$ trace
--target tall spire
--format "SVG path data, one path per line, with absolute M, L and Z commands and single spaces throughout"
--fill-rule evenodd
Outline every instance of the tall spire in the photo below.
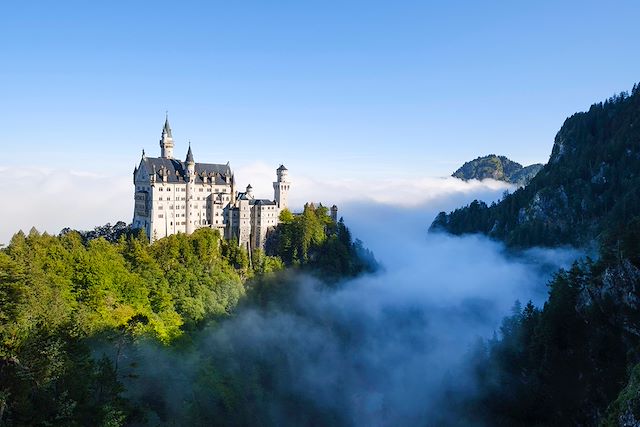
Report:
M 161 152 L 161 157 L 169 159 L 173 159 L 173 149 L 174 145 L 173 141 L 172 134 L 168 119 L 168 112 L 166 112 L 165 121 L 163 128 L 160 142 Z
M 191 148 L 190 141 L 189 142 L 189 146 L 187 154 L 186 161 L 188 163 L 194 163 L 194 159 Z
M 166 111 L 165 118 L 165 123 L 163 129 L 163 135 L 165 134 L 170 138 L 172 138 L 172 134 L 168 119 L 168 111 Z

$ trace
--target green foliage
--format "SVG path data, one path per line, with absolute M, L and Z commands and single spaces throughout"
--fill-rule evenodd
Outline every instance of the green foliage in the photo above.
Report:
M 353 242 L 349 231 L 342 221 L 334 222 L 330 216 L 327 208 L 321 205 L 317 207 L 312 204 L 306 204 L 302 214 L 293 216 L 287 209 L 281 213 L 281 222 L 267 240 L 266 251 L 268 255 L 277 255 L 286 266 L 300 267 L 316 273 L 321 277 L 329 281 L 347 277 L 352 277 L 365 272 L 372 272 L 377 268 L 377 264 L 372 254 L 363 247 L 360 241 Z
M 357 242 L 353 243 L 344 223 L 335 224 L 329 217 L 326 208 L 307 206 L 303 214 L 295 217 L 288 211 L 281 213 L 282 223 L 275 235 L 279 245 L 270 255 L 255 249 L 250 255 L 235 242 L 222 240 L 218 232 L 203 227 L 190 235 L 175 234 L 150 244 L 143 233 L 131 233 L 124 227 L 99 227 L 92 233 L 81 233 L 67 229 L 58 236 L 42 235 L 33 228 L 28 235 L 18 232 L 6 248 L 0 249 L 0 425 L 119 426 L 142 421 L 146 410 L 128 406 L 121 394 L 124 390 L 120 381 L 131 369 L 125 355 L 142 339 L 168 346 L 189 342 L 191 336 L 208 322 L 228 317 L 250 288 L 254 295 L 250 301 L 271 300 L 284 289 L 277 273 L 285 268 L 285 263 L 325 272 L 333 277 L 356 274 L 374 265 L 373 257 Z M 253 408 L 267 411 L 259 395 L 266 370 L 253 375 L 222 375 L 215 365 L 224 362 L 217 360 L 213 366 L 202 360 L 202 381 L 195 386 L 204 395 L 205 386 L 217 390 L 221 399 L 206 403 L 218 408 L 221 414 L 234 414 L 228 425 L 258 425 L 255 417 L 242 409 Z M 110 357 L 95 361 L 90 352 L 98 346 Z M 207 421 L 197 406 L 189 409 L 200 423 Z
M 628 375 L 627 368 L 640 362 L 638 347 L 640 341 L 634 329 L 640 326 L 639 317 L 624 315 L 626 310 L 637 311 L 637 307 L 631 308 L 617 293 L 626 294 L 637 285 L 637 268 L 626 263 L 610 264 L 602 260 L 595 263 L 588 260 L 576 264 L 568 271 L 559 271 L 549 285 L 549 299 L 541 310 L 529 303 L 523 310 L 517 303 L 513 315 L 504 319 L 499 336 L 481 345 L 476 351 L 476 379 L 480 392 L 467 409 L 482 421 L 497 425 L 594 425 L 618 394 Z M 610 289 L 611 277 L 620 277 L 622 290 Z M 611 410 L 611 414 L 620 412 L 620 404 Z M 636 387 L 633 377 L 630 387 Z M 617 401 L 629 400 L 623 396 Z
M 640 147 L 640 92 L 635 85 L 632 94 L 623 93 L 602 103 L 592 105 L 589 111 L 575 114 L 566 120 L 556 137 L 550 160 L 528 185 L 505 197 L 501 202 L 491 206 L 474 204 L 454 211 L 448 215 L 441 213 L 433 223 L 432 229 L 443 229 L 454 234 L 483 233 L 506 242 L 509 246 L 552 245 L 570 244 L 584 245 L 612 230 L 616 230 L 640 215 Z
M 617 427 L 621 425 L 631 425 L 636 424 L 640 418 L 640 363 L 632 369 L 629 381 L 628 383 L 608 409 L 606 416 L 602 421 L 600 425 L 604 427 Z
M 49 423 L 53 425 L 122 425 L 129 412 L 119 396 L 121 389 L 109 361 L 95 362 L 90 357 L 86 340 L 91 337 L 108 336 L 148 337 L 167 344 L 204 320 L 228 315 L 245 292 L 241 276 L 247 273 L 246 254 L 221 240 L 218 232 L 203 228 L 189 236 L 178 234 L 149 245 L 143 235 L 120 236 L 114 243 L 101 238 L 87 239 L 70 230 L 57 237 L 31 231 L 28 236 L 18 232 L 6 248 L 0 250 L 0 393 L 3 417 L 0 422 L 13 425 Z M 273 271 L 281 267 L 276 260 L 259 254 L 257 260 L 261 272 Z
M 534 245 L 589 244 L 595 239 L 601 248 L 597 262 L 588 260 L 576 264 L 568 271 L 560 271 L 549 284 L 549 298 L 542 309 L 515 307 L 513 315 L 504 320 L 499 337 L 479 345 L 474 354 L 479 394 L 460 409 L 477 416 L 475 422 L 502 425 L 636 425 L 640 412 L 638 401 L 638 368 L 640 361 L 640 176 L 640 87 L 634 86 L 631 96 L 624 93 L 567 119 L 557 135 L 550 161 L 528 186 L 520 189 L 492 206 L 476 201 L 449 214 L 439 213 L 431 229 L 442 229 L 457 234 L 480 232 L 505 241 L 508 245 L 523 247 Z

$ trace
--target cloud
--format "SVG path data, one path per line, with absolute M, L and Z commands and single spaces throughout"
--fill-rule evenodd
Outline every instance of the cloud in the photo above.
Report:
M 0 190 L 5 202 L 0 212 L 0 242 L 7 242 L 14 233 L 21 229 L 26 232 L 33 226 L 42 231 L 57 233 L 63 228 L 89 229 L 108 222 L 131 221 L 133 206 L 133 186 L 130 176 L 97 174 L 86 171 L 74 171 L 33 167 L 0 167 Z M 293 181 L 289 204 L 293 210 L 301 210 L 305 202 L 313 201 L 339 205 L 341 212 L 345 204 L 376 202 L 381 205 L 415 207 L 428 203 L 430 207 L 439 206 L 451 206 L 453 201 L 465 203 L 472 197 L 479 197 L 485 200 L 496 200 L 504 191 L 514 188 L 506 183 L 490 180 L 465 182 L 452 177 L 442 178 L 425 177 L 416 179 L 380 177 L 364 177 L 360 180 L 344 179 L 336 172 L 327 172 L 326 177 L 306 176 L 303 171 L 289 171 Z M 272 182 L 275 178 L 275 168 L 260 162 L 242 165 L 234 171 L 240 189 L 251 183 L 258 198 L 273 198 Z
M 142 391 L 132 383 L 132 397 L 141 401 L 165 401 L 173 422 L 185 422 L 187 409 L 196 406 L 215 421 L 215 407 L 201 404 L 221 398 L 219 390 L 201 384 L 202 376 L 217 369 L 217 377 L 231 375 L 236 384 L 251 380 L 262 369 L 269 373 L 261 391 L 242 387 L 241 392 L 259 393 L 259 403 L 246 400 L 240 411 L 250 411 L 265 425 L 286 426 L 320 424 L 329 419 L 332 425 L 363 426 L 466 425 L 459 414 L 447 411 L 447 387 L 452 385 L 458 392 L 473 393 L 474 383 L 467 363 L 468 352 L 479 337 L 490 338 L 517 299 L 541 304 L 546 298 L 546 283 L 553 271 L 581 255 L 575 250 L 538 248 L 520 253 L 510 253 L 499 243 L 478 235 L 459 237 L 442 234 L 427 234 L 427 226 L 439 208 L 454 208 L 461 195 L 449 198 L 441 194 L 418 206 L 401 206 L 362 201 L 344 204 L 344 212 L 355 235 L 372 248 L 384 267 L 382 271 L 346 282 L 336 289 L 326 289 L 308 276 L 295 276 L 282 281 L 293 281 L 297 292 L 292 302 L 268 309 L 247 307 L 239 309 L 233 317 L 204 331 L 195 338 L 193 348 L 176 355 L 161 348 L 146 346 L 134 369 L 140 376 L 137 384 L 164 384 L 159 387 Z M 465 199 L 477 197 L 480 193 L 467 193 Z M 166 372 L 171 372 L 174 380 L 167 380 Z
M 133 204 L 132 185 L 129 177 L 117 177 L 94 174 L 82 171 L 71 171 L 30 167 L 0 167 L 0 174 L 4 177 L 0 182 L 0 191 L 5 201 L 0 212 L 0 242 L 7 242 L 15 232 L 21 229 L 27 233 L 33 226 L 42 232 L 57 233 L 64 227 L 90 229 L 97 225 L 120 220 L 129 221 L 132 215 Z
M 467 182 L 451 177 L 395 177 L 386 175 L 380 176 L 364 176 L 357 179 L 341 177 L 340 171 L 327 171 L 326 176 L 310 176 L 291 168 L 289 173 L 292 183 L 290 195 L 291 206 L 299 208 L 309 201 L 320 202 L 327 204 L 343 204 L 347 202 L 373 202 L 390 205 L 412 207 L 428 203 L 435 203 L 455 197 L 459 198 L 471 196 L 494 200 L 505 191 L 512 191 L 516 187 L 505 182 L 493 180 L 472 180 Z M 242 189 L 250 182 L 257 197 L 273 198 L 272 183 L 275 179 L 275 168 L 260 161 L 242 165 L 236 169 L 236 179 Z
M 369 212 L 381 206 L 370 204 L 350 211 L 352 224 L 371 223 L 368 229 L 362 228 L 354 234 L 372 245 L 385 270 L 378 274 L 360 277 L 333 291 L 324 290 L 310 278 L 298 278 L 299 293 L 293 309 L 241 311 L 235 318 L 202 338 L 201 352 L 223 352 L 228 358 L 242 353 L 249 363 L 267 363 L 282 379 L 274 389 L 275 424 L 293 425 L 286 417 L 286 401 L 278 398 L 292 394 L 301 395 L 354 426 L 386 426 L 421 425 L 429 419 L 436 425 L 447 424 L 449 415 L 443 407 L 447 391 L 443 386 L 448 374 L 457 389 L 473 389 L 473 381 L 464 363 L 471 347 L 479 337 L 490 338 L 517 299 L 541 304 L 546 298 L 546 283 L 552 271 L 571 262 L 580 253 L 569 249 L 537 250 L 519 254 L 509 254 L 501 244 L 479 236 L 454 237 L 442 234 L 426 234 L 426 223 L 422 223 L 423 213 L 420 208 L 383 207 L 388 214 L 371 220 Z M 286 364 L 264 355 L 286 353 Z M 386 219 L 396 219 L 394 228 Z M 550 269 L 548 263 L 557 260 Z

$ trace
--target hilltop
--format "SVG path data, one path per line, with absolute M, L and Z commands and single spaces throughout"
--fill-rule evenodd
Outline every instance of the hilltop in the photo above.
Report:
M 528 184 L 533 177 L 542 169 L 543 164 L 534 164 L 524 167 L 519 163 L 513 161 L 504 156 L 498 156 L 494 154 L 479 157 L 471 161 L 466 162 L 452 174 L 452 176 L 466 181 L 474 179 L 478 180 L 489 179 L 499 180 L 514 184 L 521 186 Z
M 503 241 L 512 246 L 544 245 L 548 246 L 568 244 L 579 246 L 589 245 L 595 238 L 601 240 L 640 216 L 640 114 L 640 91 L 635 85 L 631 95 L 623 93 L 591 106 L 588 111 L 575 114 L 566 119 L 556 136 L 549 161 L 527 186 L 519 189 L 498 203 L 488 206 L 479 200 L 448 214 L 441 212 L 432 224 L 432 229 L 440 229 L 454 234 L 481 233 Z
M 528 185 L 490 205 L 477 200 L 448 214 L 441 212 L 431 226 L 431 231 L 442 230 L 455 234 L 481 233 L 502 241 L 512 248 L 564 245 L 598 248 L 596 260 L 588 258 L 575 263 L 568 271 L 560 270 L 548 284 L 549 298 L 542 308 L 515 303 L 512 315 L 504 319 L 498 336 L 479 345 L 474 354 L 478 395 L 458 403 L 457 412 L 467 413 L 473 424 L 508 425 L 582 425 L 621 426 L 638 425 L 640 402 L 638 398 L 640 362 L 640 185 L 640 88 L 635 84 L 630 95 L 624 92 L 566 119 L 556 136 L 549 161 Z

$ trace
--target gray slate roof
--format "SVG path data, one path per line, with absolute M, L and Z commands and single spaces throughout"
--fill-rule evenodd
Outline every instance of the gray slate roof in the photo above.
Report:
M 254 199 L 249 202 L 250 205 L 276 205 L 275 201 L 270 200 L 266 199 Z
M 156 158 L 145 157 L 140 161 L 144 165 L 147 171 L 152 175 L 155 166 L 156 182 L 163 182 L 162 176 L 162 172 L 166 170 L 168 183 L 174 183 L 185 182 L 185 177 L 187 170 L 186 163 L 176 159 Z M 221 185 L 226 183 L 224 176 L 232 176 L 231 167 L 227 164 L 217 164 L 195 163 L 196 183 L 203 183 L 203 173 L 208 177 L 215 177 L 215 184 Z
M 191 145 L 189 144 L 188 152 L 187 153 L 186 162 L 189 163 L 187 162 L 195 163 L 193 155 L 191 148 Z
M 168 137 L 172 138 L 172 134 L 170 126 L 168 120 L 168 116 L 167 114 L 165 121 L 165 123 L 163 129 L 163 133 L 166 133 Z

